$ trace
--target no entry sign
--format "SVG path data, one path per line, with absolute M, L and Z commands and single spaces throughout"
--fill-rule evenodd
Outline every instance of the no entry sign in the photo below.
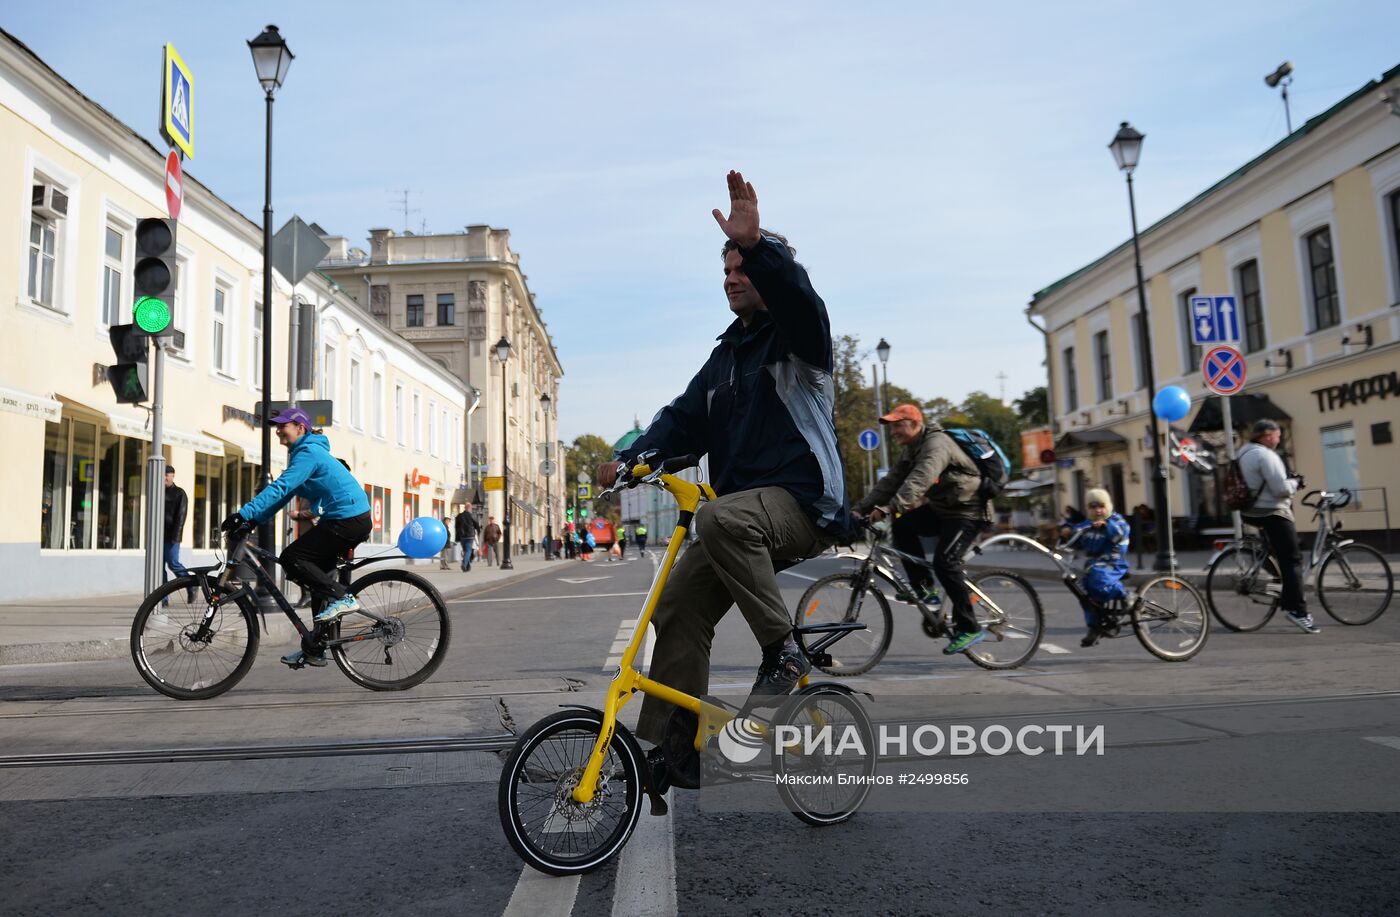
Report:
M 1238 393 L 1244 386 L 1246 375 L 1245 361 L 1239 351 L 1229 346 L 1218 346 L 1207 352 L 1203 359 L 1202 372 L 1205 383 L 1213 392 L 1222 395 L 1232 395 Z
M 165 193 L 169 217 L 174 220 L 178 220 L 181 208 L 183 193 L 183 179 L 179 156 L 177 150 L 171 150 L 167 158 L 165 178 Z

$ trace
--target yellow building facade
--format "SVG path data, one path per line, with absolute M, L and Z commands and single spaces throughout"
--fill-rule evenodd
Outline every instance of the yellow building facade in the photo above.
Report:
M 1152 502 L 1150 420 L 1143 344 L 1149 337 L 1156 387 L 1181 386 L 1191 395 L 1192 413 L 1174 425 L 1161 424 L 1165 459 L 1184 441 L 1213 450 L 1218 468 L 1212 473 L 1173 460 L 1169 491 L 1175 528 L 1186 546 L 1205 546 L 1230 523 L 1218 493 L 1226 454 L 1220 399 L 1206 387 L 1201 368 L 1203 352 L 1190 339 L 1192 297 L 1232 295 L 1236 304 L 1248 379 L 1232 403 L 1236 444 L 1242 444 L 1254 419 L 1275 418 L 1284 429 L 1283 453 L 1290 467 L 1305 476 L 1308 489 L 1351 489 L 1358 495 L 1344 516 L 1347 528 L 1385 545 L 1400 503 L 1400 336 L 1400 121 L 1380 94 L 1400 92 L 1399 66 L 1309 121 L 1283 141 L 1140 234 L 1149 334 L 1143 334 L 1131 241 L 1033 295 L 1027 313 L 1045 329 L 1051 412 L 1055 425 L 1057 503 L 1080 505 L 1089 486 L 1107 487 L 1121 511 Z
M 107 329 L 131 321 L 134 226 L 139 218 L 165 216 L 164 153 L 84 96 L 11 36 L 0 31 L 0 214 L 0 364 L 0 489 L 8 503 L 0 518 L 0 600 L 139 591 L 143 583 L 145 463 L 152 447 L 146 407 L 117 404 L 104 368 L 115 361 Z M 213 562 L 220 520 L 252 496 L 265 458 L 275 476 L 285 465 L 285 451 L 273 441 L 274 455 L 264 457 L 256 411 L 262 392 L 262 230 L 187 174 L 178 230 L 178 276 L 172 340 L 164 380 L 164 455 L 190 499 L 180 550 L 185 565 Z M 378 322 L 325 277 L 313 273 L 295 290 L 304 308 L 314 312 L 311 370 L 296 397 L 332 401 L 333 421 L 324 432 L 379 508 L 373 542 L 391 545 L 407 515 L 442 515 L 464 474 L 466 387 L 458 378 Z M 280 276 L 273 276 L 273 397 L 287 399 L 290 287 Z M 398 413 L 394 392 L 406 393 Z

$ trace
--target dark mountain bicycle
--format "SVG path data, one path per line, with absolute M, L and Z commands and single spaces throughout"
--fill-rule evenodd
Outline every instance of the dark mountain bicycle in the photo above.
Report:
M 1312 547 L 1301 574 L 1304 580 L 1315 570 L 1314 583 L 1319 603 L 1339 624 L 1362 625 L 1375 621 L 1389 606 L 1394 590 L 1394 578 L 1388 563 L 1379 551 L 1341 536 L 1342 523 L 1331 518 L 1334 511 L 1350 504 L 1353 494 L 1343 488 L 1337 492 L 1311 491 L 1302 498 L 1301 504 L 1312 509 L 1317 527 Z M 1206 596 L 1215 617 L 1225 628 L 1238 632 L 1254 632 L 1265 626 L 1279 607 L 1282 589 L 1278 566 L 1262 537 L 1252 531 L 1239 541 L 1230 541 L 1209 561 L 1206 582 Z
M 949 636 L 951 625 L 945 603 L 919 598 L 911 587 L 896 560 L 907 560 L 931 570 L 932 565 L 927 558 L 907 554 L 884 544 L 889 525 L 883 522 L 867 526 L 866 553 L 838 552 L 836 557 L 860 561 L 856 569 L 822 577 L 804 592 L 794 612 L 794 626 L 807 626 L 826 623 L 861 622 L 865 628 L 845 636 L 840 653 L 832 653 L 830 663 L 818 667 L 832 676 L 854 676 L 871 670 L 885 655 L 892 639 L 893 617 L 885 591 L 909 595 L 920 614 L 923 633 L 934 639 Z M 1014 669 L 1028 661 L 1036 652 L 1043 636 L 1044 618 L 1038 595 L 1026 580 L 1015 572 L 1000 569 L 968 574 L 974 613 L 988 637 L 963 652 L 973 663 L 990 670 Z
M 444 599 L 428 580 L 402 569 L 377 570 L 351 582 L 350 573 L 366 565 L 405 557 L 397 553 L 358 560 L 348 557 L 337 562 L 337 575 L 363 607 L 333 623 L 306 625 L 258 560 L 278 562 L 276 555 L 249 542 L 248 531 L 228 535 L 226 557 L 218 564 L 190 569 L 187 576 L 172 579 L 148 595 L 136 613 L 131 635 L 131 655 L 142 678 L 160 693 L 182 701 L 208 699 L 228 691 L 248 673 L 257 654 L 260 632 L 255 590 L 260 586 L 295 626 L 307 656 L 318 656 L 328 650 L 339 668 L 357 685 L 376 691 L 406 690 L 428 679 L 444 661 L 451 632 Z M 309 610 L 312 617 L 319 609 L 319 601 Z

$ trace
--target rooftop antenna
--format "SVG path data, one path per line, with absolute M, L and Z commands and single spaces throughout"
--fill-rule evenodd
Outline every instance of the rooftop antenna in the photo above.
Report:
M 410 213 L 417 213 L 421 212 L 420 208 L 409 208 L 409 194 L 418 192 L 411 192 L 408 188 L 395 194 L 394 205 L 403 212 L 403 225 L 405 234 L 409 233 L 409 217 Z
M 1293 66 L 1291 61 L 1284 61 L 1277 69 L 1263 79 L 1269 88 L 1280 87 L 1285 110 L 1286 121 L 1288 134 L 1292 135 L 1291 118 L 1288 97 L 1288 87 L 1292 81 Z

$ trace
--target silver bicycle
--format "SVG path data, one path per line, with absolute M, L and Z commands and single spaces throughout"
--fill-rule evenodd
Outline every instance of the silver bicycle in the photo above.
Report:
M 1319 602 L 1331 617 L 1344 625 L 1364 625 L 1375 621 L 1388 608 L 1394 591 L 1394 578 L 1388 563 L 1379 551 L 1341 536 L 1342 523 L 1333 520 L 1332 512 L 1349 504 L 1353 495 L 1344 488 L 1337 492 L 1311 491 L 1302 498 L 1301 504 L 1312 509 L 1317 531 L 1301 575 L 1305 584 L 1312 573 Z M 1207 598 L 1214 616 L 1225 628 L 1239 632 L 1254 632 L 1265 626 L 1279 607 L 1282 589 L 1279 568 L 1264 539 L 1255 532 L 1228 543 L 1209 561 L 1206 582 Z

